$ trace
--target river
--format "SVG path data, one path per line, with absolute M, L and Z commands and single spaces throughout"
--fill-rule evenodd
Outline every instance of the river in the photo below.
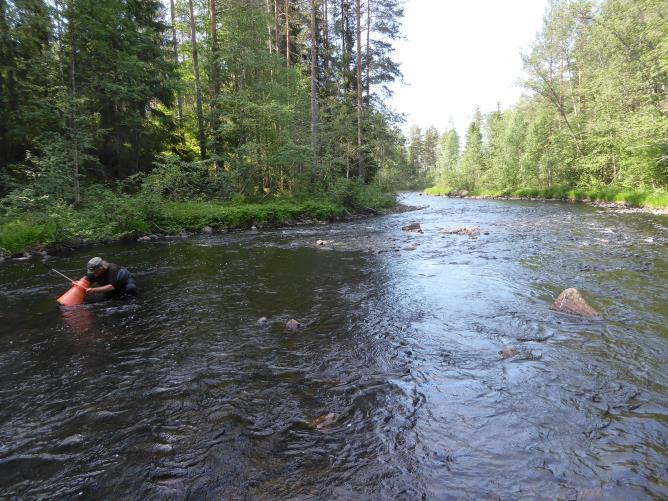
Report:
M 61 312 L 53 299 L 69 287 L 36 260 L 0 263 L 0 498 L 231 499 L 659 499 L 668 497 L 668 217 L 598 209 L 587 205 L 551 202 L 462 200 L 406 194 L 403 203 L 427 206 L 421 210 L 333 224 L 301 226 L 89 248 L 55 256 L 47 263 L 78 278 L 90 256 L 99 255 L 130 268 L 141 290 L 137 299 L 102 301 Z M 566 287 L 576 287 L 603 316 L 597 319 L 576 318 L 548 311 L 551 302 Z M 480 226 L 479 237 L 439 234 L 440 227 Z M 401 226 L 421 222 L 423 234 L 401 231 Z M 284 324 L 294 317 L 304 327 L 289 331 Z M 518 355 L 504 359 L 498 352 L 512 346 Z

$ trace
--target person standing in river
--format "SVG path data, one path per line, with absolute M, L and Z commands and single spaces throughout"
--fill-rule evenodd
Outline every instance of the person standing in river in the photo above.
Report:
M 126 268 L 106 261 L 99 257 L 94 257 L 88 261 L 87 268 L 87 273 L 84 278 L 93 283 L 98 284 L 98 287 L 92 287 L 85 290 L 86 294 L 99 293 L 104 293 L 109 297 L 119 297 L 125 294 L 137 296 L 137 288 L 134 277 Z

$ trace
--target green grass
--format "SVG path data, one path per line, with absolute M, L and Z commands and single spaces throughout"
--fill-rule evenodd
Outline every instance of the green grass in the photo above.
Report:
M 61 244 L 101 242 L 107 239 L 138 236 L 149 233 L 176 233 L 182 231 L 198 231 L 207 226 L 217 229 L 230 228 L 248 228 L 254 225 L 272 225 L 289 224 L 306 218 L 319 221 L 332 220 L 348 213 L 344 205 L 336 201 L 305 199 L 277 199 L 261 203 L 226 203 L 199 201 L 170 202 L 123 196 L 113 199 L 99 200 L 90 206 L 75 209 L 65 205 L 57 205 L 38 211 L 0 218 L 0 253 L 11 254 Z M 371 192 L 369 198 L 358 200 L 374 208 L 379 208 L 391 202 Z
M 333 202 L 277 200 L 265 203 L 233 204 L 226 204 L 211 202 L 171 202 L 164 206 L 156 223 L 159 227 L 171 232 L 182 230 L 198 230 L 207 225 L 217 229 L 226 228 L 240 228 L 249 227 L 255 224 L 287 224 L 303 217 L 319 220 L 327 220 L 342 216 L 345 212 L 345 208 L 341 205 Z
M 494 197 L 510 197 L 568 200 L 573 201 L 606 201 L 629 205 L 635 207 L 668 208 L 668 192 L 661 190 L 630 190 L 612 187 L 591 189 L 579 188 L 573 188 L 565 186 L 558 186 L 549 188 L 534 188 L 528 187 L 511 190 L 495 190 L 481 189 L 470 192 L 471 196 Z M 446 195 L 456 190 L 449 187 L 434 186 L 424 191 L 429 195 Z

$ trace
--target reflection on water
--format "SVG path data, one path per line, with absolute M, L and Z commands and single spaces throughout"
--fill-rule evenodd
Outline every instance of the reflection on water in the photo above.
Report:
M 607 212 L 580 205 L 440 199 L 410 195 L 407 203 L 430 205 L 421 211 L 346 223 L 238 233 L 101 248 L 55 257 L 52 266 L 76 276 L 91 255 L 101 255 L 131 268 L 141 286 L 143 296 L 125 301 L 104 301 L 62 311 L 54 306 L 62 287 L 35 263 L 4 263 L 0 269 L 0 398 L 0 497 L 166 498 L 372 498 L 427 499 L 492 497 L 511 498 L 614 499 L 665 498 L 668 325 L 668 223 L 665 217 Z M 559 315 L 546 309 L 561 289 L 577 286 L 605 319 L 593 321 Z M 438 228 L 481 226 L 481 236 L 440 235 Z M 401 226 L 420 221 L 424 234 L 402 232 Z M 295 317 L 305 328 L 291 332 L 284 324 Z
M 67 326 L 73 334 L 83 334 L 87 332 L 94 326 L 95 318 L 95 314 L 85 305 L 77 305 L 79 306 L 65 307 L 60 307 L 62 320 Z

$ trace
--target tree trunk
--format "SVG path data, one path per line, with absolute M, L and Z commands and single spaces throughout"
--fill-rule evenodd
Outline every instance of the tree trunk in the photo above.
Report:
M 284 14 L 285 18 L 285 27 L 286 47 L 285 51 L 286 57 L 286 66 L 289 67 L 290 65 L 290 31 L 289 4 L 289 0 L 285 0 L 285 10 Z
M 370 38 L 371 16 L 371 10 L 370 6 L 372 0 L 367 0 L 367 18 L 366 41 L 366 80 L 365 84 L 366 90 L 366 100 L 365 102 L 367 106 L 370 104 L 370 67 L 371 63 L 370 46 Z
M 272 36 L 271 25 L 268 23 L 267 27 L 268 31 L 268 48 L 269 54 L 272 54 Z M 266 11 L 269 18 L 271 12 L 270 7 L 269 0 L 266 0 Z
M 310 11 L 311 51 L 311 93 L 310 97 L 311 103 L 311 142 L 313 158 L 312 167 L 312 179 L 315 180 L 318 159 L 317 146 L 318 103 L 317 98 L 318 55 L 317 48 L 316 19 L 317 0 L 310 0 Z
M 70 129 L 73 141 L 73 181 L 75 194 L 74 205 L 77 206 L 81 203 L 80 196 L 79 170 L 78 133 L 76 121 L 76 101 L 77 97 L 76 82 L 76 71 L 75 64 L 76 44 L 75 31 L 71 18 L 70 20 L 71 43 L 70 66 L 70 87 L 71 95 L 70 118 Z
M 280 54 L 280 29 L 279 20 L 280 16 L 278 0 L 274 0 L 274 28 L 275 42 L 276 52 Z
M 196 101 L 198 124 L 198 132 L 200 151 L 200 156 L 202 160 L 206 158 L 206 145 L 202 107 L 202 100 L 200 84 L 197 48 L 196 31 L 192 0 L 188 0 L 190 18 L 191 38 L 192 44 L 193 62 L 196 96 Z
M 209 0 L 210 27 L 211 35 L 211 58 L 210 81 L 211 93 L 210 112 L 211 116 L 210 123 L 210 129 L 214 136 L 218 128 L 218 99 L 220 92 L 220 78 L 218 68 L 219 60 L 217 33 L 217 9 L 216 0 Z M 215 146 L 217 143 L 213 140 L 213 148 L 215 153 L 217 148 Z
M 329 70 L 329 63 L 330 53 L 329 48 L 328 19 L 328 0 L 323 0 L 322 4 L 323 8 L 323 41 L 324 57 L 323 55 L 324 62 L 324 66 Z
M 362 61 L 361 38 L 361 9 L 360 0 L 357 0 L 356 21 L 357 64 L 357 113 L 358 159 L 358 176 L 364 182 L 366 173 L 365 168 L 364 155 L 362 147 L 363 100 L 362 99 Z
M 177 67 L 179 66 L 178 51 L 178 45 L 176 29 L 175 11 L 175 7 L 174 0 L 170 0 L 171 27 L 172 29 L 172 39 L 174 56 L 174 60 Z M 177 117 L 179 122 L 181 122 L 183 114 L 183 97 L 180 91 L 177 90 Z

